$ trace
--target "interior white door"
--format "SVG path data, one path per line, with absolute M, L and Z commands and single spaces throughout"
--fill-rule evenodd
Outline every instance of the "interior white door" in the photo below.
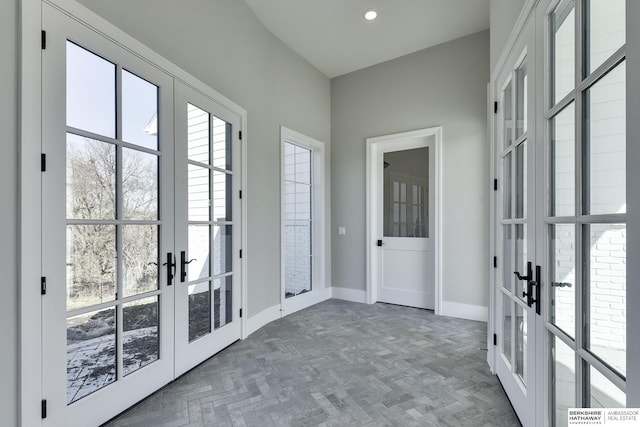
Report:
M 176 180 L 176 245 L 177 251 L 175 313 L 175 330 L 176 374 L 180 375 L 240 338 L 241 274 L 240 260 L 241 228 L 241 213 L 240 192 L 241 176 L 240 117 L 222 107 L 219 103 L 180 82 L 176 82 L 175 97 L 176 154 L 175 158 Z
M 56 426 L 85 426 L 104 422 L 167 383 L 174 378 L 173 325 L 173 289 L 165 268 L 160 265 L 173 250 L 173 79 L 168 75 L 65 14 L 43 2 L 43 27 L 47 32 L 47 46 L 42 52 L 42 149 L 46 157 L 46 169 L 42 174 L 42 273 L 46 278 L 46 293 L 42 296 L 43 378 L 43 397 L 47 404 L 47 415 L 42 424 Z
M 378 233 L 384 237 L 377 242 L 382 251 L 382 258 L 378 294 L 378 301 L 428 309 L 435 309 L 435 256 L 434 217 L 432 213 L 435 201 L 434 193 L 435 171 L 435 137 L 431 135 L 404 141 L 401 147 L 390 147 L 380 151 L 378 162 L 380 168 L 382 180 L 379 191 L 380 197 Z
M 495 295 L 494 304 L 496 344 L 498 349 L 495 359 L 495 370 L 523 426 L 533 426 L 536 422 L 536 403 L 539 381 L 535 362 L 540 359 L 542 345 L 538 345 L 536 332 L 540 329 L 541 285 L 540 270 L 536 263 L 535 218 L 535 181 L 530 173 L 535 166 L 535 127 L 528 125 L 533 122 L 533 107 L 534 79 L 529 78 L 528 68 L 533 26 L 531 21 L 517 48 L 520 55 L 512 59 L 502 73 L 497 86 L 498 111 L 497 132 L 494 149 L 498 194 L 495 209 L 496 254 Z

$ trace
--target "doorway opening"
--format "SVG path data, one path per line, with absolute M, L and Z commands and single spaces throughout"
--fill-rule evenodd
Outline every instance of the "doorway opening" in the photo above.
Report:
M 442 295 L 440 274 L 441 246 L 441 177 L 441 160 L 442 126 L 371 138 L 367 140 L 367 302 L 371 304 L 379 301 L 434 310 L 436 314 L 440 314 Z

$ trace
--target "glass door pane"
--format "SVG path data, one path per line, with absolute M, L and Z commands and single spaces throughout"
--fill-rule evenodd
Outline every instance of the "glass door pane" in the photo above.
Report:
M 159 359 L 159 320 L 158 316 L 159 262 L 158 184 L 159 178 L 158 126 L 157 121 L 158 87 L 73 43 L 67 41 L 67 113 L 66 186 L 67 192 L 67 397 L 70 404 Z M 122 116 L 115 117 L 116 105 L 122 104 Z
M 190 342 L 209 334 L 217 328 L 225 325 L 231 321 L 231 304 L 227 313 L 226 301 L 232 298 L 233 264 L 232 179 L 233 175 L 230 150 L 231 132 L 231 125 L 218 117 L 188 102 L 186 107 L 187 155 L 188 162 L 187 205 L 188 223 L 187 244 L 188 250 L 182 257 L 181 261 L 188 284 L 188 337 Z

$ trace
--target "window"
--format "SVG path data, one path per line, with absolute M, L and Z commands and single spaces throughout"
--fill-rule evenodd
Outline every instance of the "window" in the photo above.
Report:
M 285 300 L 315 290 L 322 275 L 322 243 L 323 199 L 322 194 L 323 182 L 323 144 L 283 127 L 282 132 L 282 267 L 283 296 Z

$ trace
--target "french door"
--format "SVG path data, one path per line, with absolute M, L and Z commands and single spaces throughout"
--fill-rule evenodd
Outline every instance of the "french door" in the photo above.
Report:
M 627 353 L 627 199 L 627 124 L 626 99 L 627 93 L 626 0 L 545 0 L 537 4 L 512 51 L 514 56 L 497 79 L 495 98 L 499 101 L 494 152 L 495 175 L 499 181 L 495 212 L 495 236 L 498 271 L 495 276 L 495 328 L 498 348 L 494 360 L 494 367 L 523 425 L 566 426 L 570 408 L 615 408 L 627 406 L 627 360 L 638 360 Z
M 176 290 L 176 375 L 180 375 L 197 364 L 239 339 L 241 331 L 239 318 L 240 298 L 239 284 L 241 280 L 240 253 L 241 232 L 238 220 L 241 216 L 240 191 L 240 143 L 238 138 L 239 118 L 211 99 L 177 81 L 175 93 L 176 119 L 176 141 L 187 141 L 176 145 L 176 247 L 183 248 L 177 253 Z
M 42 189 L 42 277 L 43 397 L 46 401 L 45 425 L 82 426 L 104 422 L 240 338 L 240 222 L 240 205 L 237 195 L 240 184 L 239 117 L 140 57 L 47 3 L 43 3 L 43 28 L 47 33 L 47 46 L 42 52 L 42 140 L 43 160 Z
M 576 407 L 615 408 L 626 406 L 626 375 L 627 351 L 627 286 L 626 121 L 626 0 L 546 0 L 537 7 L 538 39 L 547 40 L 539 52 L 539 74 L 545 85 L 539 96 L 540 127 L 545 134 L 544 169 L 539 171 L 544 178 L 547 197 L 539 203 L 544 206 L 541 236 L 546 253 L 545 298 L 549 303 L 545 312 L 544 344 L 546 348 L 548 409 L 545 419 L 550 425 L 563 426 L 568 424 L 567 409 Z
M 535 152 L 536 148 L 535 127 L 530 125 L 533 121 L 535 81 L 529 77 L 530 55 L 534 52 L 533 45 L 534 26 L 530 22 L 518 47 L 519 56 L 506 68 L 499 81 L 497 138 L 494 146 L 498 196 L 495 208 L 496 257 L 495 292 L 495 324 L 497 352 L 495 360 L 495 370 L 521 422 L 528 426 L 535 422 L 536 389 L 538 380 L 536 362 L 537 347 L 535 343 L 541 305 L 540 290 L 540 270 L 536 247 L 535 175 L 531 173 L 535 167 Z

